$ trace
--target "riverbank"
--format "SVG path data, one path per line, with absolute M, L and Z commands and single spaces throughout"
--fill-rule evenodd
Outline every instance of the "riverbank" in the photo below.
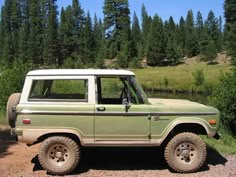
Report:
M 165 67 L 159 67 L 140 69 L 132 69 L 139 81 L 142 86 L 145 90 L 154 91 L 161 91 L 189 93 L 196 92 L 207 92 L 212 90 L 220 81 L 221 76 L 226 73 L 230 71 L 231 65 L 208 65 L 201 63 L 193 65 L 184 65 Z M 202 70 L 204 75 L 205 80 L 202 86 L 195 86 L 194 81 L 193 73 L 198 70 Z

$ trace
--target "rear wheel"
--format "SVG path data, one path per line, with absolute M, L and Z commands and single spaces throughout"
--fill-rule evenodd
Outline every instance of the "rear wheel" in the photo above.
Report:
M 174 170 L 178 172 L 187 173 L 196 171 L 204 164 L 206 157 L 207 152 L 206 150 L 206 146 L 204 142 L 200 137 L 193 133 L 180 133 L 171 139 L 169 143 L 167 145 L 165 149 L 165 158 L 169 166 Z
M 12 127 L 10 128 L 15 128 L 15 124 L 17 116 L 16 111 L 16 107 L 19 103 L 21 95 L 21 93 L 13 93 L 9 98 L 7 103 L 6 116 L 8 120 L 9 124 Z
M 39 156 L 39 161 L 42 166 L 48 173 L 56 175 L 65 175 L 73 171 L 78 165 L 80 157 L 80 149 L 78 144 L 73 140 L 67 137 L 57 136 L 53 136 L 55 137 L 50 137 L 44 141 L 43 142 L 40 149 Z

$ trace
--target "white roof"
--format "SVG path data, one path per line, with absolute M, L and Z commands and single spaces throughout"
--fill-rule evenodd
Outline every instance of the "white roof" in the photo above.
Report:
M 134 75 L 134 73 L 130 71 L 126 70 L 107 69 L 106 69 L 48 69 L 44 70 L 37 70 L 31 71 L 26 75 L 31 76 L 49 76 L 54 75 L 52 76 L 63 75 L 113 75 L 122 75 L 120 76 L 127 75 Z

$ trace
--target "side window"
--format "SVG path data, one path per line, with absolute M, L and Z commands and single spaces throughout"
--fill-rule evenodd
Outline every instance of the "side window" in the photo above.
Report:
M 123 77 L 98 77 L 97 79 L 98 93 L 97 98 L 98 96 L 98 103 L 101 104 L 122 104 L 123 99 L 126 98 L 128 99 L 128 95 L 127 82 L 127 78 Z
M 101 92 L 102 98 L 108 98 L 119 99 L 121 96 L 124 86 L 124 85 L 119 78 L 101 78 Z
M 41 100 L 46 101 L 70 101 L 87 102 L 88 100 L 88 80 L 84 79 L 80 79 L 76 80 L 35 80 L 33 81 L 29 97 L 29 101 Z

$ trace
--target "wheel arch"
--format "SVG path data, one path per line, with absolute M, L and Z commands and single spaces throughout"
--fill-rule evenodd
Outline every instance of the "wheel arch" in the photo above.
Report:
M 70 138 L 76 142 L 80 145 L 81 145 L 81 140 L 79 136 L 73 133 L 69 132 L 68 133 L 62 132 L 56 132 L 52 133 L 48 133 L 43 135 L 38 138 L 37 143 L 41 142 L 45 140 L 50 137 L 57 136 L 67 137 Z
M 202 119 L 198 119 L 194 121 L 193 122 L 193 118 L 190 119 L 192 120 L 188 119 L 184 119 L 186 120 L 181 119 L 171 123 L 167 128 L 164 133 L 163 136 L 161 143 L 162 144 L 167 144 L 170 139 L 177 134 L 181 133 L 186 132 L 194 133 L 198 135 L 206 135 L 209 137 L 215 136 L 214 135 L 215 133 L 210 131 L 206 121 Z
M 48 138 L 48 137 L 57 136 L 63 136 L 68 137 L 74 140 L 83 146 L 84 144 L 83 138 L 83 134 L 80 132 L 76 130 L 70 129 L 23 129 L 22 132 L 23 132 L 22 136 L 18 136 L 18 140 L 21 142 L 25 143 L 30 146 L 41 142 Z

